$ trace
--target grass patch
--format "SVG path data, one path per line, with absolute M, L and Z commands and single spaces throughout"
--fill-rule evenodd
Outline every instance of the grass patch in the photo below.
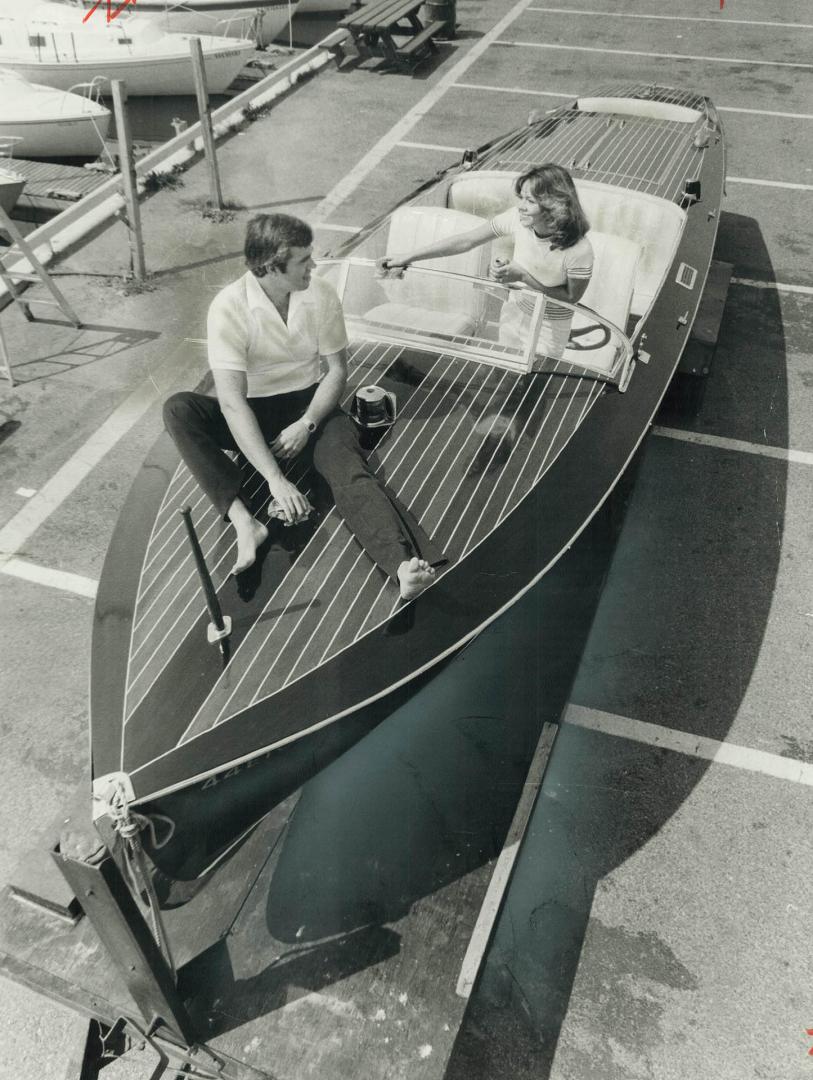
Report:
M 135 296 L 154 291 L 159 287 L 149 272 L 144 280 L 137 280 L 131 273 L 109 278 L 107 283 L 119 296 L 126 297 Z
M 190 209 L 196 211 L 206 220 L 216 224 L 231 222 L 236 217 L 237 213 L 245 209 L 243 204 L 235 200 L 225 199 L 222 208 L 215 207 L 210 199 L 202 197 L 184 200 L 184 205 Z
M 181 166 L 174 166 L 171 170 L 160 172 L 151 171 L 145 177 L 143 183 L 145 192 L 152 193 L 165 189 L 174 190 L 182 186 L 184 182 L 180 174 L 181 170 Z

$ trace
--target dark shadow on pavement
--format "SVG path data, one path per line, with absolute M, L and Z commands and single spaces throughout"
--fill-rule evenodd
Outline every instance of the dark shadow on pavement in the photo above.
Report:
M 646 444 L 631 503 L 573 691 L 573 704 L 724 741 L 754 673 L 769 618 L 780 557 L 787 475 L 787 462 L 657 437 Z M 646 975 L 678 989 L 692 988 L 694 978 L 661 940 L 648 940 L 590 918 L 594 897 L 608 875 L 642 848 L 684 803 L 709 768 L 709 762 L 567 724 L 559 735 L 507 897 L 447 1073 L 447 1080 L 546 1080 L 550 1072 L 587 939 L 594 959 L 579 1001 L 593 1007 L 602 1030 L 614 1032 L 631 1054 L 640 1053 L 648 1038 L 646 1005 L 618 983 L 601 988 L 601 965 Z M 770 289 L 747 292 L 733 288 L 701 412 L 687 424 L 672 414 L 670 424 L 787 447 L 788 422 L 784 332 L 778 294 Z M 756 222 L 743 218 L 737 225 L 738 244 L 748 240 L 750 257 L 765 281 L 770 263 Z M 606 1056 L 584 1058 L 582 1076 L 616 1076 L 619 1061 L 608 1046 Z M 733 261 L 724 243 L 718 243 L 716 258 Z M 773 429 L 768 433 L 756 419 L 768 415 Z

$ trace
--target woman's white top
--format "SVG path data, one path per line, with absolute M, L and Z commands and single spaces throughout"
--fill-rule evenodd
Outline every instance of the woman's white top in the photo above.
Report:
M 551 249 L 551 239 L 538 237 L 532 228 L 521 223 L 518 208 L 514 207 L 495 216 L 490 223 L 496 236 L 513 238 L 513 260 L 544 286 L 565 286 L 568 278 L 589 280 L 593 267 L 593 249 L 588 239 L 583 237 L 570 247 Z M 555 358 L 561 357 L 568 340 L 572 318 L 572 311 L 548 298 L 536 351 Z M 522 347 L 536 299 L 517 290 L 504 306 L 501 321 L 501 341 Z

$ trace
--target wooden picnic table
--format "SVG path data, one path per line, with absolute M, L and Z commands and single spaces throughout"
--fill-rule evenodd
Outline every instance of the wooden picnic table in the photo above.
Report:
M 359 7 L 344 17 L 338 25 L 350 32 L 356 47 L 361 55 L 381 55 L 397 67 L 410 68 L 436 51 L 435 36 L 445 28 L 444 21 L 436 21 L 424 26 L 418 14 L 424 0 L 374 0 Z

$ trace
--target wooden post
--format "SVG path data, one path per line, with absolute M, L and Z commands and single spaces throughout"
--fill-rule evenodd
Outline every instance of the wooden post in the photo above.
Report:
M 125 108 L 126 91 L 125 84 L 120 80 L 111 80 L 118 145 L 119 162 L 127 207 L 127 221 L 133 273 L 137 280 L 142 281 L 146 279 L 146 271 L 138 197 L 129 124 Z
M 177 991 L 172 973 L 109 850 L 100 845 L 98 838 L 93 839 L 80 833 L 62 837 L 59 853 L 54 857 L 111 958 L 119 968 L 128 989 L 149 1028 L 182 1046 L 193 1047 L 197 1042 L 190 1017 Z
M 200 39 L 195 36 L 190 36 L 190 50 L 192 58 L 199 116 L 206 158 L 209 165 L 211 190 L 211 203 L 214 208 L 223 210 L 223 199 L 216 154 L 205 74 L 204 61 Z

